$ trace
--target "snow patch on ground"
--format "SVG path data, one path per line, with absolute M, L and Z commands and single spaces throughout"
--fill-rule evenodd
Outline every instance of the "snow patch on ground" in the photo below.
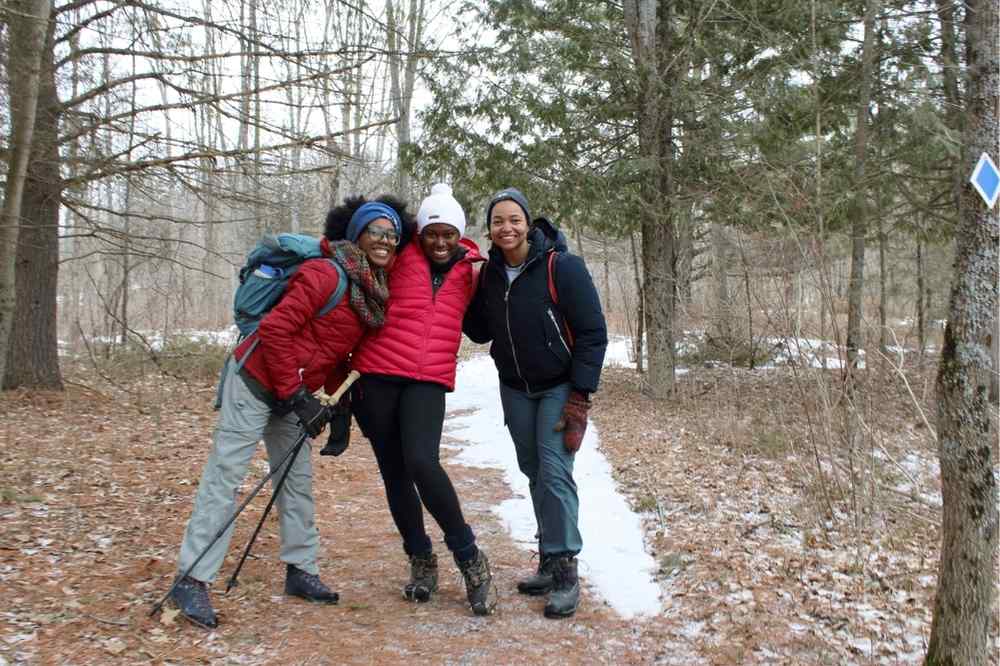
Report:
M 643 530 L 640 517 L 631 511 L 624 497 L 617 491 L 608 462 L 598 449 L 599 438 L 594 424 L 590 423 L 581 449 L 576 458 L 574 473 L 580 497 L 580 526 L 585 546 L 579 557 L 581 577 L 623 617 L 650 616 L 660 613 L 659 586 L 653 579 L 657 562 L 645 551 Z M 468 441 L 455 460 L 461 464 L 502 469 L 515 497 L 502 503 L 496 511 L 516 542 L 532 552 L 536 547 L 534 514 L 531 506 L 527 479 L 518 468 L 514 447 L 504 424 L 498 391 L 496 371 L 491 359 L 484 355 L 461 363 L 458 368 L 455 392 L 448 395 L 448 411 L 469 411 L 450 419 L 450 433 Z

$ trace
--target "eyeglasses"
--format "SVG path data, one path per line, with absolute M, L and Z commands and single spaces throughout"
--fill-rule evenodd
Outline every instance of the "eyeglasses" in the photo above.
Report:
M 372 242 L 384 241 L 394 246 L 397 246 L 399 242 L 399 236 L 394 229 L 388 229 L 369 225 L 366 229 L 367 236 Z

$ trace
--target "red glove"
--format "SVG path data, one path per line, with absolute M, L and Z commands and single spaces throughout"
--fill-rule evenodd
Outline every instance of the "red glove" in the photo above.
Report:
M 564 445 L 566 450 L 571 453 L 577 452 L 581 446 L 587 425 L 587 414 L 591 405 L 588 396 L 580 391 L 572 390 L 562 412 L 560 420 L 555 424 L 554 431 L 564 431 Z

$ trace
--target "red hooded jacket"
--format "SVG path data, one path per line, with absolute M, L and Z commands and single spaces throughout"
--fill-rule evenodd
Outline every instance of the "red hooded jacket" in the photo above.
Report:
M 328 302 L 335 290 L 339 279 L 337 271 L 326 258 L 306 260 L 291 278 L 281 299 L 261 320 L 258 330 L 239 345 L 234 354 L 239 361 L 257 336 L 261 341 L 245 362 L 243 368 L 278 400 L 285 400 L 303 383 L 311 393 L 322 386 L 331 394 L 347 376 L 346 359 L 363 335 L 366 328 L 349 304 L 349 293 L 329 312 L 321 317 L 315 316 Z M 321 247 L 325 255 L 330 256 L 329 243 L 323 238 Z
M 389 278 L 390 298 L 385 325 L 368 333 L 352 356 L 351 367 L 362 373 L 403 377 L 442 384 L 450 391 L 454 390 L 458 348 L 461 341 L 463 316 L 476 290 L 475 264 L 483 260 L 475 243 L 468 239 L 460 239 L 460 244 L 468 251 L 445 275 L 444 281 L 435 293 L 432 286 L 430 263 L 415 239 L 397 256 Z

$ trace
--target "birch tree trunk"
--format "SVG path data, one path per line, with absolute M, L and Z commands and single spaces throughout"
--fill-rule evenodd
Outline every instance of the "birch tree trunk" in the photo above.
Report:
M 991 410 L 996 408 L 988 399 L 995 371 L 991 348 L 997 335 L 999 222 L 967 183 L 962 190 L 954 281 L 937 380 L 939 453 L 942 485 L 942 542 L 938 584 L 926 664 L 964 666 L 988 663 L 993 647 L 990 631 L 995 629 L 998 528 L 998 489 L 992 466 Z M 1000 35 L 997 0 L 970 0 L 966 7 L 965 27 L 968 47 L 968 86 L 964 140 L 970 157 L 997 150 L 1000 140 L 1000 118 L 996 115 L 1000 101 Z
M 425 19 L 424 0 L 411 0 L 406 18 L 407 34 L 405 40 L 399 24 L 402 12 L 396 8 L 393 0 L 387 0 L 386 4 L 391 94 L 394 112 L 397 119 L 397 180 L 398 194 L 405 198 L 410 198 L 411 176 L 405 164 L 405 156 L 411 142 L 411 107 L 420 47 Z
M 12 134 L 10 159 L 0 229 L 0 381 L 4 377 L 16 309 L 16 263 L 13 249 L 17 247 L 25 182 L 32 147 L 39 91 L 42 55 L 45 50 L 48 19 L 52 3 L 48 0 L 11 0 L 8 4 L 9 49 L 7 63 Z

